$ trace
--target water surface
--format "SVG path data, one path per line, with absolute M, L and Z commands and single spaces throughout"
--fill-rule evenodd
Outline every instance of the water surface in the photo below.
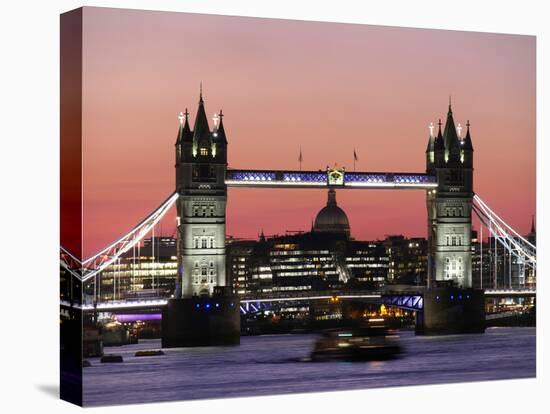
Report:
M 89 406 L 137 403 L 160 401 L 252 396 L 273 394 L 358 389 L 392 386 L 429 384 L 534 377 L 536 373 L 535 328 L 490 328 L 483 334 L 428 337 L 414 335 L 413 331 L 400 331 L 400 340 L 405 349 L 400 359 L 380 362 L 306 362 L 317 335 L 284 335 L 241 337 L 241 346 L 167 349 L 164 356 L 146 357 L 135 357 L 134 353 L 139 350 L 160 348 L 160 340 L 141 340 L 139 344 L 120 347 L 106 347 L 105 353 L 123 354 L 124 362 L 117 364 L 101 364 L 97 358 L 90 358 L 91 367 L 84 368 L 84 404 Z

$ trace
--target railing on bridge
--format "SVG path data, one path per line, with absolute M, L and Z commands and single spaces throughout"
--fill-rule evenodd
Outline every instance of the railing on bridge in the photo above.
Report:
M 256 302 L 269 301 L 269 302 L 291 300 L 291 301 L 302 300 L 312 300 L 336 298 L 343 298 L 347 299 L 360 298 L 380 298 L 381 294 L 379 291 L 348 290 L 342 291 L 334 291 L 331 290 L 327 291 L 299 291 L 290 293 L 286 292 L 275 292 L 263 293 L 252 295 L 241 295 L 240 298 L 241 302 L 252 301 Z
M 389 295 L 383 297 L 383 303 L 388 306 L 393 306 L 413 311 L 423 311 L 423 295 L 398 294 L 396 295 Z
M 432 175 L 412 173 L 387 173 L 365 172 L 346 172 L 342 170 L 312 171 L 253 170 L 241 170 L 229 169 L 226 175 L 226 182 L 227 186 L 244 187 L 317 187 L 321 188 L 331 186 L 341 187 L 390 188 L 429 189 L 437 186 L 436 177 Z M 330 178 L 335 171 L 340 175 L 336 178 Z
M 240 298 L 241 313 L 246 314 L 252 312 L 256 312 L 285 304 L 326 300 L 336 303 L 347 300 L 363 300 L 414 311 L 423 311 L 423 288 L 411 286 L 403 290 L 397 290 L 385 289 L 378 291 L 311 291 L 297 292 L 293 294 L 283 293 L 253 295 L 245 295 Z M 61 306 L 67 308 L 76 308 L 91 312 L 113 312 L 127 310 L 156 310 L 164 306 L 169 302 L 167 298 L 150 298 L 137 300 L 117 300 L 83 304 L 71 303 L 67 301 L 61 301 Z M 537 294 L 534 290 L 525 289 L 521 290 L 486 290 L 484 295 L 488 298 L 519 297 L 533 297 Z

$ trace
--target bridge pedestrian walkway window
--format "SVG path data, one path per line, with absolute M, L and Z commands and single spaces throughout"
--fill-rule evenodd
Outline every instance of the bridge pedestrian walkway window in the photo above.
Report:
M 446 236 L 446 246 L 462 246 L 463 244 L 463 240 L 462 236 Z
M 211 217 L 215 216 L 215 206 L 213 205 L 194 205 L 192 209 L 192 216 L 195 217 Z

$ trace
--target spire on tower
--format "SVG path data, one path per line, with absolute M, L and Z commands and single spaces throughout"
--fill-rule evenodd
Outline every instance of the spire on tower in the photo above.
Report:
M 430 132 L 429 133 L 429 138 L 427 147 L 426 152 L 430 152 L 434 150 L 434 138 L 433 133 L 434 127 L 433 122 L 431 122 L 428 127 Z
M 467 128 L 466 137 L 462 140 L 461 145 L 462 143 L 462 148 L 466 150 L 473 150 L 472 139 L 471 141 L 470 130 L 470 123 L 468 119 L 466 126 Z
M 220 119 L 217 113 L 215 113 L 212 119 L 214 123 L 213 131 L 214 130 L 216 130 L 218 126 L 219 119 Z
M 202 83 L 201 81 L 200 90 L 200 97 L 199 104 L 195 121 L 193 132 L 193 141 L 200 144 L 203 141 L 210 141 L 210 131 L 206 114 L 204 106 L 204 102 L 202 94 Z
M 449 96 L 449 108 L 443 136 L 444 137 L 445 149 L 450 150 L 454 147 L 459 148 L 459 142 L 457 133 L 453 117 L 451 106 L 451 99 Z
M 535 215 L 532 215 L 531 232 L 529 233 L 534 234 L 536 233 L 535 220 Z
M 192 141 L 192 136 L 189 125 L 188 121 L 188 117 L 189 113 L 186 107 L 185 112 L 180 112 L 178 116 L 180 126 L 179 126 L 177 138 L 176 145 L 185 142 Z
M 438 134 L 434 141 L 434 149 L 437 150 L 444 150 L 445 148 L 444 140 L 442 134 L 441 128 L 442 124 L 441 119 L 439 119 L 438 124 Z
M 336 198 L 336 191 L 332 188 L 330 188 L 328 192 L 327 206 L 335 206 L 337 205 Z
M 215 135 L 216 141 L 227 145 L 227 141 L 225 132 L 223 124 L 223 119 L 224 115 L 222 110 L 221 108 L 218 115 L 219 123 L 215 132 Z

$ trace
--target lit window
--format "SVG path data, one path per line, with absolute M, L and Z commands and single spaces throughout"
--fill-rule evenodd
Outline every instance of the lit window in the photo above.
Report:
M 200 155 L 203 156 L 207 156 L 208 154 L 208 149 L 206 148 L 200 148 Z

